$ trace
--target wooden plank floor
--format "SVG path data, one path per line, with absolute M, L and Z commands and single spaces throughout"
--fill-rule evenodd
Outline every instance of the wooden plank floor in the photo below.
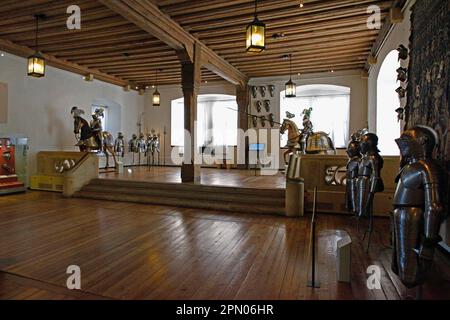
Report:
M 201 168 L 201 184 L 206 185 L 214 185 L 246 188 L 275 189 L 285 189 L 285 176 L 280 172 L 272 176 L 256 176 L 255 171 L 249 170 L 241 170 L 233 169 L 229 170 L 209 168 Z M 154 182 L 171 183 L 181 183 L 181 172 L 179 167 L 153 167 L 138 166 L 134 167 L 127 167 L 123 174 L 117 174 L 113 172 L 101 173 L 99 178 L 126 180 Z
M 6 299 L 261 299 L 399 299 L 414 295 L 400 284 L 390 270 L 389 221 L 384 219 L 376 219 L 373 249 L 368 256 L 363 251 L 353 218 L 344 216 L 318 215 L 319 243 L 319 273 L 321 288 L 316 290 L 307 289 L 309 218 L 295 219 L 282 217 L 208 211 L 80 199 L 64 199 L 57 193 L 29 192 L 25 194 L 1 197 L 0 226 L 0 298 Z M 336 230 L 348 230 L 354 240 L 352 268 L 353 276 L 351 285 L 336 283 L 334 246 L 340 235 Z M 424 287 L 425 299 L 450 299 L 449 265 L 447 259 L 438 254 L 432 280 Z M 374 263 L 382 268 L 382 290 L 368 290 L 366 284 L 366 268 Z M 81 266 L 82 291 L 70 291 L 65 288 L 67 278 L 66 269 L 70 265 Z

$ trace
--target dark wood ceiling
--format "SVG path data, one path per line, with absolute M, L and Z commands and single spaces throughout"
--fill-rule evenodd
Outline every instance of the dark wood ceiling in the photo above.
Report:
M 379 31 L 367 29 L 367 6 L 375 4 L 381 7 L 384 18 L 393 1 L 343 0 L 305 0 L 303 9 L 299 7 L 300 0 L 259 0 L 259 18 L 267 24 L 267 50 L 261 55 L 250 55 L 245 52 L 245 27 L 253 18 L 254 0 L 151 0 L 161 9 L 184 28 L 249 77 L 288 75 L 289 71 L 289 61 L 281 57 L 286 54 L 293 53 L 293 73 L 308 73 L 335 70 L 363 69 L 365 63 Z M 41 23 L 39 36 L 40 50 L 59 59 L 93 69 L 140 86 L 152 85 L 155 81 L 155 69 L 161 69 L 159 84 L 171 84 L 180 83 L 180 65 L 174 50 L 95 0 L 76 0 L 82 11 L 82 30 L 67 30 L 66 25 L 66 8 L 75 2 L 68 0 L 1 0 L 0 5 L 0 38 L 25 47 L 34 48 L 34 13 L 45 13 L 49 18 Z M 221 80 L 213 72 L 203 69 L 202 80 L 207 81 Z M 277 33 L 285 34 L 282 38 L 274 39 L 270 36 Z

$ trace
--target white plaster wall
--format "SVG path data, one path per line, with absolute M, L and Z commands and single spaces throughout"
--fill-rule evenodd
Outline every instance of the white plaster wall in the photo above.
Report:
M 376 133 L 377 127 L 377 80 L 383 62 L 387 55 L 393 50 L 396 50 L 402 43 L 405 47 L 409 47 L 409 41 L 411 25 L 410 21 L 411 13 L 411 8 L 415 2 L 415 0 L 411 0 L 408 4 L 404 11 L 404 19 L 402 23 L 396 24 L 386 40 L 377 56 L 377 64 L 371 67 L 369 74 L 368 85 L 368 114 L 369 130 Z M 408 61 L 403 61 L 402 66 L 408 68 Z M 391 116 L 396 117 L 395 107 Z M 407 99 L 403 99 L 402 107 L 404 107 Z
M 73 121 L 70 111 L 73 105 L 84 109 L 87 114 L 86 120 L 90 117 L 91 104 L 97 99 L 111 101 L 121 106 L 121 129 L 127 138 L 137 131 L 136 123 L 139 115 L 144 109 L 144 98 L 134 91 L 126 92 L 120 87 L 99 81 L 87 82 L 78 75 L 47 66 L 46 77 L 38 79 L 26 76 L 26 60 L 6 53 L 5 57 L 0 57 L 0 82 L 8 83 L 9 90 L 8 99 L 8 122 L 0 125 L 0 136 L 19 135 L 29 136 L 29 143 L 28 170 L 29 174 L 34 174 L 36 166 L 35 159 L 36 153 L 40 151 L 77 151 L 75 146 L 76 141 L 73 132 Z M 118 132 L 112 132 L 115 136 Z

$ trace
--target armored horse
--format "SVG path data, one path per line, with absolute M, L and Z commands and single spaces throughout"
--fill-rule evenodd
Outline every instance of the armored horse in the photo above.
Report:
M 330 151 L 335 151 L 334 143 L 326 132 L 312 132 L 312 125 L 305 126 L 301 131 L 292 119 L 293 115 L 289 113 L 287 118 L 283 122 L 280 128 L 280 134 L 284 134 L 288 131 L 288 141 L 286 147 L 288 149 L 284 154 L 284 158 L 286 165 L 288 162 L 288 155 L 291 153 L 295 153 L 300 152 L 304 154 L 326 154 Z M 304 117 L 303 123 L 311 123 L 308 118 L 306 122 Z
M 75 146 L 79 146 L 80 152 L 94 152 L 92 151 L 104 152 L 106 156 L 106 168 L 109 168 L 109 156 L 112 155 L 114 162 L 116 168 L 117 166 L 117 159 L 114 150 L 114 139 L 111 133 L 106 131 L 102 131 L 100 118 L 101 114 L 100 110 L 93 114 L 93 121 L 92 125 L 88 123 L 88 121 L 83 118 L 84 111 L 77 108 L 78 107 L 72 107 L 71 113 L 74 119 L 74 133 L 78 142 Z

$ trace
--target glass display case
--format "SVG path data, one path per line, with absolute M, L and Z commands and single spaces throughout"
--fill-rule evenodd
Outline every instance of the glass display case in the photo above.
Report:
M 6 137 L 4 138 L 0 137 L 0 195 L 26 191 L 27 185 L 27 162 L 28 138 L 24 137 Z

